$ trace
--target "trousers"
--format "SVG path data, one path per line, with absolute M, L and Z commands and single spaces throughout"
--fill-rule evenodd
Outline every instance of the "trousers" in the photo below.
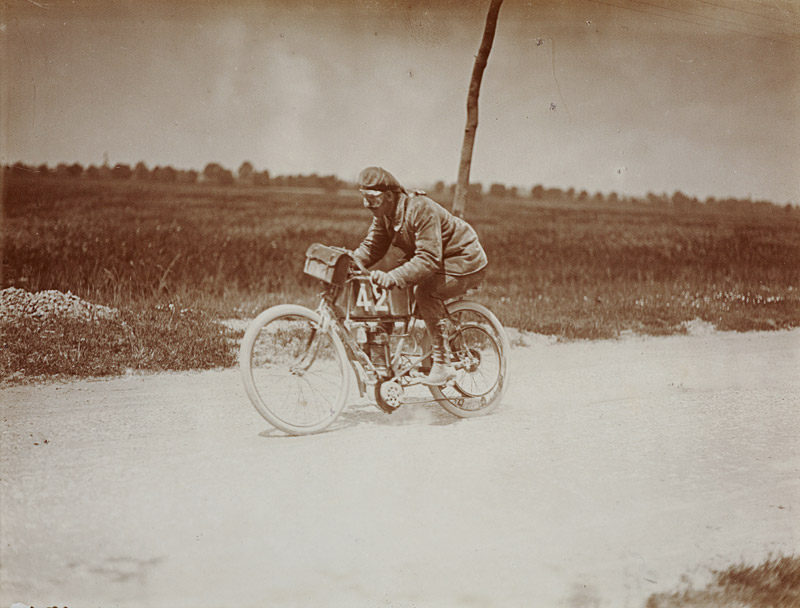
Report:
M 442 273 L 435 273 L 426 277 L 416 284 L 414 293 L 420 315 L 429 329 L 436 327 L 437 322 L 446 316 L 445 301 L 463 294 L 481 284 L 486 275 L 486 268 L 464 275 L 449 275 Z

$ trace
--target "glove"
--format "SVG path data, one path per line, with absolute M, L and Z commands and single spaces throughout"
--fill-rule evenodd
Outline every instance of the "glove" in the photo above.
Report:
M 388 273 L 379 270 L 371 271 L 370 277 L 373 283 L 384 289 L 390 289 L 397 286 L 395 279 Z

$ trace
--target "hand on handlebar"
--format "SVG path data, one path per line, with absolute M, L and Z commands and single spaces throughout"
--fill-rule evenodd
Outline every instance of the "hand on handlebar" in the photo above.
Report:
M 379 270 L 375 270 L 370 273 L 370 278 L 373 283 L 382 288 L 386 289 L 390 289 L 397 286 L 397 284 L 393 277 L 388 273 Z
M 354 264 L 363 275 L 368 275 L 371 282 L 379 287 L 386 289 L 390 289 L 399 285 L 390 274 L 386 272 L 378 270 L 370 271 L 362 264 L 357 259 L 352 251 L 346 250 Z

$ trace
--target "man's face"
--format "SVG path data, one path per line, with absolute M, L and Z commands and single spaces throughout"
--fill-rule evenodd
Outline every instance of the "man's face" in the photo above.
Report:
M 387 214 L 391 205 L 391 198 L 389 193 L 380 191 L 362 189 L 361 191 L 363 204 L 365 208 L 369 209 L 376 217 L 382 217 Z

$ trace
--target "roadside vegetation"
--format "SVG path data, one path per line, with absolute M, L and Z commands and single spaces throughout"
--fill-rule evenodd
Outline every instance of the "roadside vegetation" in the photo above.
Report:
M 791 608 L 800 605 L 800 556 L 784 556 L 770 558 L 755 566 L 743 564 L 736 565 L 722 571 L 714 571 L 711 583 L 702 589 L 695 589 L 690 585 L 677 592 L 651 595 L 646 604 L 646 608 L 727 608 L 731 607 L 754 608 Z
M 201 312 L 159 308 L 134 307 L 111 317 L 87 321 L 71 318 L 23 318 L 12 323 L 3 323 L 2 349 L 0 353 L 0 367 L 7 380 L 67 376 L 90 377 L 117 375 L 136 370 L 158 371 L 202 369 L 234 365 L 235 357 L 232 348 L 236 336 Z
M 85 300 L 120 310 L 120 316 L 83 325 L 30 320 L 13 324 L 0 320 L 3 347 L 0 376 L 49 374 L 106 375 L 126 371 L 224 367 L 234 364 L 234 335 L 216 320 L 233 318 L 248 319 L 267 306 L 289 301 L 314 306 L 320 287 L 302 273 L 305 249 L 313 242 L 356 247 L 371 221 L 355 191 L 248 187 L 8 175 L 4 183 L 2 287 L 72 292 Z M 488 280 L 474 297 L 492 308 L 507 326 L 566 339 L 613 338 L 625 332 L 656 335 L 680 333 L 698 319 L 721 330 L 743 331 L 800 326 L 800 209 L 760 203 L 725 206 L 664 199 L 644 201 L 504 196 L 489 196 L 468 205 L 467 218 L 479 232 L 491 262 Z M 445 191 L 430 194 L 449 208 L 450 199 Z

